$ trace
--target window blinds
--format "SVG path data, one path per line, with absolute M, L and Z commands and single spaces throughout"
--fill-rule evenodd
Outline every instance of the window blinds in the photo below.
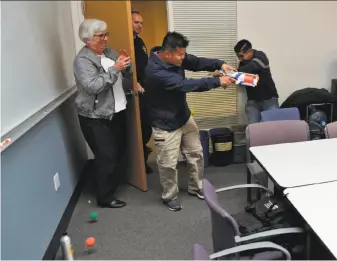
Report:
M 176 31 L 185 35 L 191 42 L 186 52 L 202 57 L 221 59 L 234 66 L 237 64 L 237 59 L 233 49 L 237 41 L 237 14 L 236 1 L 168 1 L 168 16 L 170 31 Z M 238 124 L 239 119 L 238 112 L 238 94 L 235 86 L 225 89 L 221 88 L 206 92 L 200 93 L 188 93 L 187 99 L 190 109 L 195 111 L 194 117 L 200 129 L 206 129 L 229 126 Z M 208 76 L 208 72 L 194 72 L 186 71 L 186 78 L 199 78 Z

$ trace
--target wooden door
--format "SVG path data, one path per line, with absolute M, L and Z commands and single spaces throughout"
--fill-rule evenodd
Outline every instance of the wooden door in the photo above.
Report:
M 86 19 L 91 19 L 93 18 L 102 20 L 106 22 L 108 26 L 109 36 L 108 44 L 113 48 L 117 50 L 122 49 L 128 50 L 130 54 L 134 71 L 136 71 L 133 38 L 131 15 L 131 5 L 130 1 L 84 1 L 84 15 Z M 133 91 L 131 95 L 127 95 L 128 100 L 127 119 L 127 134 L 128 140 L 127 145 L 127 175 L 130 183 L 141 190 L 146 191 L 147 189 L 147 183 L 142 142 L 141 127 L 139 108 L 139 101 L 138 94 L 135 88 L 137 82 L 136 73 L 134 73 L 132 81 L 125 81 L 125 84 L 128 84 L 132 86 Z

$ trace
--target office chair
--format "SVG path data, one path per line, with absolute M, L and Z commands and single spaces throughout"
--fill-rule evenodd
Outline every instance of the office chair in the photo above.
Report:
M 337 138 L 337 122 L 333 122 L 328 124 L 325 126 L 325 136 L 327 139 L 336 138 Z
M 209 255 L 203 246 L 199 244 L 194 244 L 193 249 L 193 260 L 206 260 L 221 259 L 221 258 L 229 255 L 238 254 L 245 251 L 261 249 L 262 252 L 254 254 L 253 257 L 249 258 L 251 260 L 291 260 L 291 256 L 289 252 L 284 248 L 274 243 L 265 241 L 265 242 L 252 243 L 240 246 L 235 247 L 221 251 Z M 265 251 L 269 248 L 278 251 Z M 248 257 L 243 257 L 246 258 Z M 248 259 L 243 259 L 246 260 Z
M 268 185 L 268 177 L 262 168 L 257 162 L 253 162 L 249 148 L 251 147 L 258 146 L 286 143 L 306 141 L 310 140 L 310 133 L 308 125 L 305 121 L 285 120 L 287 121 L 275 121 L 261 122 L 248 125 L 246 129 L 247 155 L 247 184 L 255 183 L 267 187 Z M 251 189 L 247 188 L 247 200 L 248 204 L 251 204 Z M 259 192 L 258 197 L 259 199 Z
M 298 234 L 303 234 L 304 229 L 297 227 L 293 227 L 272 229 L 262 232 L 251 232 L 247 235 L 240 232 L 240 227 L 235 218 L 231 215 L 220 205 L 217 194 L 221 192 L 237 189 L 245 189 L 249 186 L 259 188 L 268 191 L 268 189 L 256 184 L 248 184 L 222 188 L 215 190 L 211 183 L 206 179 L 204 179 L 203 184 L 205 200 L 209 208 L 211 215 L 212 238 L 213 242 L 213 252 L 218 254 L 211 255 L 211 258 L 236 253 L 236 258 L 240 259 L 238 252 L 245 251 L 253 249 L 251 244 L 253 241 L 258 244 L 254 246 L 258 248 L 264 248 L 263 245 L 271 242 L 261 242 L 267 238 L 273 238 L 281 235 Z M 284 253 L 287 259 L 290 255 L 288 251 L 284 252 L 282 247 L 270 254 L 270 258 L 272 257 L 278 259 L 282 258 Z M 262 254 L 254 252 L 249 254 L 254 260 L 254 254 Z M 239 244 L 242 248 L 235 249 Z M 217 253 L 219 250 L 221 254 Z

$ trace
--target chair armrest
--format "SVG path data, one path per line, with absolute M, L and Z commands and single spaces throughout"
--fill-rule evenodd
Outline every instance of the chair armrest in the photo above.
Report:
M 218 193 L 221 192 L 235 189 L 252 188 L 256 188 L 264 190 L 271 195 L 273 195 L 273 192 L 267 188 L 261 185 L 255 184 L 244 184 L 240 185 L 236 185 L 228 187 L 220 188 L 215 190 L 217 194 Z
M 266 237 L 276 236 L 284 234 L 298 234 L 303 233 L 306 231 L 304 229 L 297 227 L 293 227 L 289 228 L 283 228 L 275 229 L 254 234 L 242 237 L 238 236 L 235 236 L 235 242 L 238 243 L 249 241 L 257 239 L 262 239 Z
M 218 252 L 210 255 L 210 259 L 216 259 L 220 257 L 245 251 L 250 250 L 258 249 L 269 248 L 275 249 L 280 251 L 283 252 L 286 257 L 287 260 L 291 260 L 291 256 L 289 252 L 284 248 L 281 246 L 274 243 L 265 241 L 266 242 L 260 242 L 243 245 L 237 246 L 227 249 Z

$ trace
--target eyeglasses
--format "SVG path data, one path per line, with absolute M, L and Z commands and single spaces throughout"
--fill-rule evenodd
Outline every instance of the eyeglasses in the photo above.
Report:
M 104 38 L 109 36 L 109 32 L 107 32 L 103 34 L 94 34 L 94 36 L 101 38 L 99 39 L 104 39 Z

